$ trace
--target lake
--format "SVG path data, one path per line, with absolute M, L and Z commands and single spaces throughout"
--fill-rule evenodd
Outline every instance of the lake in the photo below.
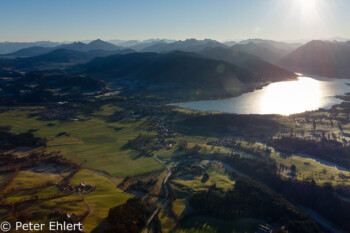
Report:
M 189 109 L 205 111 L 217 111 L 229 113 L 246 114 L 276 114 L 287 115 L 309 111 L 316 110 L 320 108 L 329 108 L 334 105 L 343 102 L 333 96 L 342 95 L 350 91 L 350 86 L 346 85 L 350 80 L 348 79 L 335 79 L 300 76 L 297 80 L 293 81 L 278 82 L 270 84 L 258 90 L 243 94 L 237 97 L 226 99 L 214 100 L 196 101 L 179 103 L 173 104 Z

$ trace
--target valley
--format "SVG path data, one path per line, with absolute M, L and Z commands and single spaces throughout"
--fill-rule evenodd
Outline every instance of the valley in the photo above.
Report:
M 271 228 L 275 232 L 349 232 L 350 184 L 350 106 L 347 96 L 347 81 L 323 78 L 336 101 L 328 105 L 292 112 L 235 112 L 225 111 L 228 105 L 220 109 L 200 109 L 197 101 L 220 101 L 224 98 L 240 98 L 279 84 L 297 82 L 297 75 L 277 64 L 273 58 L 264 60 L 255 54 L 247 54 L 246 45 L 229 47 L 208 40 L 162 43 L 139 52 L 132 51 L 97 40 L 88 44 L 75 43 L 32 56 L 12 58 L 8 56 L 0 60 L 0 102 L 0 215 L 2 220 L 40 223 L 54 220 L 83 224 L 84 232 L 256 232 L 259 227 Z M 194 101 L 195 108 L 171 104 L 182 101 Z M 295 47 L 277 43 L 286 50 Z M 334 87 L 335 83 L 343 90 L 338 92 Z M 257 107 L 256 101 L 250 100 L 252 106 Z M 271 42 L 263 47 L 271 48 Z M 322 98 L 330 97 L 327 93 Z

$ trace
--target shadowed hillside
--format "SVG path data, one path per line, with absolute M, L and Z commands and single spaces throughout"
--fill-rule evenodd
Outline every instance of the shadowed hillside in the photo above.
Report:
M 179 52 L 174 52 L 167 54 L 145 53 L 138 53 L 123 55 L 118 55 L 102 58 L 96 58 L 84 66 L 87 73 L 104 78 L 111 82 L 122 84 L 130 89 L 141 89 L 145 91 L 166 91 L 166 94 L 175 94 L 182 97 L 194 95 L 200 98 L 222 97 L 236 95 L 253 88 L 263 80 L 261 78 L 249 71 L 227 62 L 203 58 L 195 54 Z
M 276 64 L 280 59 L 296 49 L 299 45 L 297 44 L 288 44 L 286 43 L 267 40 L 254 39 L 250 39 L 250 40 L 241 41 L 240 43 L 233 46 L 231 48 L 237 51 L 238 51 L 254 55 L 268 62 Z
M 291 79 L 295 77 L 295 74 L 277 66 L 270 63 L 262 60 L 256 56 L 252 55 L 242 52 L 236 51 L 230 48 L 217 47 L 215 48 L 207 48 L 199 53 L 209 58 L 226 61 L 239 66 L 243 68 L 251 71 L 263 79 L 267 81 L 282 81 L 287 79 Z
M 81 52 L 102 51 L 115 51 L 124 49 L 123 47 L 117 46 L 113 44 L 98 39 L 93 41 L 92 41 L 88 44 L 80 42 L 74 42 L 72 43 L 49 47 L 40 46 L 36 46 L 20 49 L 14 52 L 6 54 L 0 55 L 1 56 L 6 58 L 23 57 L 29 57 L 41 55 L 46 54 L 55 50 L 61 49 L 77 51 Z
M 280 63 L 285 67 L 289 68 L 297 72 L 302 72 L 324 76 L 331 77 L 350 77 L 350 47 L 343 45 L 339 43 L 335 43 L 322 41 L 312 41 L 299 48 L 282 59 Z
M 57 49 L 41 55 L 36 56 L 32 56 L 24 58 L 9 59 L 5 59 L 0 60 L 0 65 L 2 64 L 13 68 L 26 70 L 43 69 L 48 69 L 61 68 L 72 65 L 78 64 L 85 63 L 96 57 L 103 57 L 112 55 L 117 54 L 125 54 L 135 52 L 131 49 L 113 50 L 91 50 L 87 52 L 65 49 Z M 37 47 L 38 51 L 27 49 L 27 51 L 19 51 L 16 55 L 24 53 L 28 55 L 28 53 L 43 51 L 42 48 Z M 43 50 L 50 49 L 50 48 L 46 48 Z

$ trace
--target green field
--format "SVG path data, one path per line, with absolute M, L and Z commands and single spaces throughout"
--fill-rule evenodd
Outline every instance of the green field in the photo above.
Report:
M 273 159 L 279 164 L 283 164 L 287 166 L 295 165 L 297 171 L 296 178 L 300 180 L 306 180 L 304 179 L 313 180 L 320 185 L 326 182 L 334 184 L 343 184 L 350 185 L 350 179 L 342 179 L 339 177 L 340 173 L 350 177 L 350 172 L 337 168 L 334 164 L 330 162 L 318 161 L 317 159 L 310 157 L 304 157 L 296 155 L 286 155 L 282 153 L 275 151 L 275 148 L 269 147 L 272 152 L 269 156 Z M 249 143 L 245 141 L 239 141 L 242 147 L 253 149 L 254 148 L 258 148 L 262 150 L 266 150 L 267 146 L 263 144 L 257 142 L 253 143 Z M 289 177 L 288 171 L 281 174 L 284 176 Z
M 107 216 L 110 208 L 120 205 L 126 202 L 126 201 L 133 196 L 117 188 L 115 184 L 107 177 L 90 170 L 85 169 L 79 172 L 75 175 L 71 181 L 73 184 L 77 184 L 82 183 L 95 185 L 96 189 L 91 193 L 83 194 L 85 199 L 91 206 L 93 212 L 83 223 L 85 230 L 89 232 L 99 225 Z
M 152 158 L 141 156 L 138 152 L 124 147 L 130 139 L 136 138 L 139 134 L 143 132 L 140 126 L 143 122 L 143 120 L 136 122 L 133 121 L 120 123 L 107 123 L 104 118 L 111 113 L 109 108 L 95 114 L 86 121 L 41 121 L 34 117 L 28 117 L 28 114 L 34 113 L 39 109 L 29 110 L 32 108 L 21 108 L 3 113 L 0 114 L 1 122 L 6 122 L 6 125 L 11 126 L 12 131 L 17 133 L 24 132 L 30 129 L 39 129 L 35 133 L 35 135 L 48 138 L 48 151 L 60 151 L 63 156 L 72 161 L 81 164 L 90 169 L 102 171 L 106 172 L 113 176 L 119 176 L 136 175 L 163 169 L 161 165 Z M 65 136 L 55 137 L 62 132 L 67 132 L 71 136 Z M 54 126 L 46 126 L 50 123 L 56 124 Z M 114 128 L 122 128 L 118 132 Z
M 79 115 L 84 121 L 41 121 L 38 116 L 29 116 L 41 112 L 42 107 L 19 107 L 12 110 L 0 113 L 0 120 L 3 125 L 9 125 L 12 132 L 19 133 L 25 132 L 31 129 L 36 129 L 35 136 L 48 138 L 47 147 L 38 149 L 24 148 L 13 152 L 19 156 L 26 156 L 33 151 L 58 152 L 62 157 L 81 165 L 81 169 L 68 181 L 72 185 L 77 185 L 81 183 L 90 184 L 97 188 L 93 191 L 78 193 L 71 193 L 64 196 L 48 199 L 47 196 L 62 194 L 56 185 L 46 186 L 39 186 L 49 181 L 58 183 L 71 172 L 71 168 L 41 162 L 37 167 L 21 169 L 3 192 L 6 201 L 16 203 L 29 199 L 35 195 L 39 198 L 25 209 L 38 212 L 37 223 L 45 219 L 56 210 L 69 214 L 75 213 L 80 216 L 88 213 L 83 223 L 86 232 L 90 232 L 104 224 L 110 208 L 121 205 L 134 196 L 129 193 L 128 187 L 138 181 L 142 181 L 146 183 L 151 180 L 155 180 L 155 185 L 147 191 L 151 199 L 156 200 L 161 192 L 164 179 L 168 172 L 162 164 L 153 157 L 142 154 L 128 145 L 128 141 L 137 137 L 141 134 L 156 135 L 156 130 L 150 130 L 146 127 L 151 121 L 148 117 L 114 122 L 109 122 L 107 118 L 116 111 L 123 110 L 115 106 L 103 105 L 101 109 L 90 115 Z M 237 152 L 244 156 L 253 158 L 254 154 L 220 146 L 207 145 L 219 138 L 202 136 L 190 136 L 176 132 L 176 138 L 171 138 L 172 148 L 168 149 L 163 148 L 158 151 L 158 158 L 171 168 L 175 167 L 183 161 L 194 160 L 192 165 L 199 164 L 205 167 L 202 175 L 184 174 L 170 178 L 168 183 L 176 195 L 171 207 L 163 206 L 158 215 L 163 232 L 183 233 L 187 232 L 228 233 L 255 232 L 257 224 L 262 222 L 255 219 L 240 219 L 236 221 L 227 221 L 206 217 L 194 217 L 178 222 L 181 217 L 193 210 L 188 202 L 190 194 L 205 190 L 214 185 L 219 189 L 226 190 L 233 188 L 236 180 L 228 174 L 220 166 L 208 163 L 215 156 L 226 156 L 232 153 Z M 272 149 L 270 157 L 280 164 L 288 166 L 295 165 L 297 169 L 297 179 L 301 180 L 305 179 L 314 180 L 318 185 L 329 181 L 333 184 L 350 184 L 350 180 L 343 180 L 339 178 L 340 173 L 349 176 L 349 172 L 342 171 L 328 164 L 322 164 L 314 159 L 293 155 L 286 156 Z M 178 143 L 182 140 L 186 140 L 188 152 L 197 145 L 200 147 L 197 156 L 182 156 L 187 152 L 179 150 Z M 247 149 L 266 150 L 266 145 L 258 142 L 250 142 L 239 138 L 241 146 Z M 190 110 L 176 109 L 182 114 L 206 114 Z M 293 127 L 294 122 L 290 118 L 281 120 L 286 127 Z M 12 173 L 3 173 L 0 177 L 0 183 L 5 183 Z M 300 126 L 296 131 L 309 130 L 308 126 Z M 203 181 L 204 172 L 208 175 L 208 179 Z M 288 172 L 280 174 L 289 179 Z M 0 213 L 6 213 L 6 209 L 0 209 Z M 322 129 L 328 129 L 326 123 Z M 57 136 L 64 131 L 65 135 Z
M 218 170 L 214 168 L 211 167 L 206 171 L 209 176 L 209 178 L 205 183 L 201 182 L 202 177 L 200 176 L 194 176 L 190 174 L 185 175 L 183 176 L 177 177 L 170 182 L 174 185 L 174 189 L 175 189 L 183 193 L 191 193 L 205 190 L 209 187 L 215 184 L 217 188 L 221 188 L 225 190 L 232 188 L 234 184 L 234 180 L 231 180 L 225 173 Z

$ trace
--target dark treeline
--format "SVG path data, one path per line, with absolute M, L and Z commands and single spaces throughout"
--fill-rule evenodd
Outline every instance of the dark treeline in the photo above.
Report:
M 128 145 L 132 147 L 134 149 L 144 154 L 154 149 L 154 143 L 153 145 L 154 137 L 150 135 L 144 135 L 140 134 L 139 136 L 135 138 L 128 141 Z
M 109 223 L 109 227 L 104 230 L 105 233 L 116 233 L 114 232 L 123 233 L 139 233 L 146 225 L 147 219 L 152 214 L 153 208 L 147 205 L 140 200 L 136 198 L 129 199 L 125 204 L 110 209 L 107 219 Z
M 300 138 L 294 137 L 281 137 L 283 138 L 275 139 L 271 140 L 269 143 L 273 145 L 276 150 L 283 152 L 292 154 L 303 153 L 322 159 L 328 161 L 333 162 L 341 166 L 348 168 L 350 168 L 350 146 L 345 146 L 340 142 L 333 140 L 328 140 L 324 138 L 321 142 L 313 140 L 308 140 Z
M 21 170 L 21 169 L 39 166 L 41 162 L 49 163 L 59 165 L 73 169 L 73 171 L 80 169 L 80 165 L 66 159 L 54 152 L 50 153 L 33 152 L 27 156 L 19 157 L 13 154 L 9 153 L 4 154 L 0 154 L 0 173 L 9 172 L 17 172 Z M 24 186 L 20 188 L 23 189 L 28 187 Z
M 56 153 L 50 153 L 46 154 L 44 153 L 34 152 L 27 156 L 19 157 L 13 154 L 9 153 L 4 154 L 0 154 L 0 173 L 9 172 L 13 172 L 0 186 L 0 192 L 6 189 L 11 182 L 21 169 L 33 167 L 37 167 L 41 162 L 50 163 L 63 166 L 68 167 L 73 169 L 69 176 L 65 177 L 64 180 L 68 179 L 75 174 L 74 172 L 81 168 L 80 166 L 62 157 Z M 23 185 L 17 188 L 12 188 L 6 191 L 6 194 L 14 193 L 32 189 L 36 189 L 42 187 L 50 186 L 56 184 L 53 182 L 46 182 L 42 183 L 39 183 L 33 186 L 29 186 Z M 0 196 L 0 200 L 4 199 Z
M 177 177 L 189 174 L 196 176 L 200 176 L 203 175 L 203 171 L 200 167 L 182 162 L 180 162 L 175 166 L 171 168 L 171 170 L 172 174 L 171 179 L 173 179 Z
M 350 198 L 350 189 L 349 185 L 339 184 L 334 187 L 334 188 L 336 192 L 337 193 L 342 196 L 349 198 Z
M 27 131 L 28 132 L 17 134 L 9 132 L 10 128 L 8 127 L 0 127 L 0 149 L 12 149 L 21 146 L 35 147 L 46 146 L 46 140 L 45 138 L 35 137 L 31 130 Z
M 0 163 L 1 169 L 0 167 L 0 172 L 9 172 L 22 169 L 25 168 L 37 166 L 43 159 L 43 154 L 37 153 L 31 153 L 29 156 L 19 157 L 15 155 L 10 153 L 5 153 L 7 154 L 0 154 Z
M 242 218 L 255 218 L 262 219 L 272 224 L 280 227 L 285 226 L 287 231 L 303 233 L 325 232 L 315 222 L 297 208 L 287 201 L 281 196 L 270 191 L 255 182 L 245 179 L 240 179 L 236 181 L 234 188 L 225 192 L 214 187 L 209 188 L 207 191 L 202 191 L 192 195 L 189 202 L 199 215 L 210 216 L 225 220 L 232 220 Z
M 19 169 L 16 169 L 8 178 L 3 181 L 0 187 L 0 193 L 4 191 L 11 183 L 16 176 L 18 175 L 19 171 Z M 4 201 L 4 199 L 1 195 L 0 197 L 1 203 L 5 202 Z
M 315 182 L 304 181 L 300 181 L 292 179 L 282 179 L 278 173 L 278 166 L 274 160 L 267 158 L 257 158 L 253 159 L 247 158 L 241 158 L 239 154 L 234 154 L 228 157 L 217 156 L 216 159 L 221 160 L 230 165 L 238 169 L 271 188 L 275 191 L 281 194 L 294 203 L 299 204 L 312 209 L 328 220 L 345 230 L 350 232 L 350 222 L 347 220 L 350 219 L 350 202 L 337 197 L 334 189 L 329 183 L 322 186 L 317 185 Z
M 4 172 L 8 172 L 18 170 L 25 168 L 38 166 L 40 162 L 54 163 L 55 164 L 75 169 L 76 169 L 81 167 L 77 164 L 64 158 L 56 153 L 57 152 L 47 153 L 33 152 L 27 156 L 19 157 L 13 154 L 9 153 L 4 154 L 0 154 L 0 173 Z
M 71 100 L 78 98 L 83 98 L 82 92 L 100 91 L 104 91 L 106 87 L 106 83 L 101 80 L 83 75 L 75 75 L 62 72 L 50 71 L 37 71 L 26 73 L 23 77 L 15 79 L 0 85 L 2 91 L 0 97 L 0 103 L 5 104 L 32 104 Z
M 179 129 L 185 133 L 192 135 L 206 135 L 210 136 L 214 135 L 219 135 L 221 136 L 229 134 L 230 135 L 234 134 L 242 136 L 259 137 L 264 137 L 267 135 L 272 135 L 277 132 L 280 127 L 283 127 L 277 121 L 273 120 L 273 116 L 244 115 L 230 114 L 214 114 L 212 115 L 194 116 L 178 122 Z
M 148 193 L 153 187 L 156 184 L 157 180 L 155 179 L 151 179 L 147 181 L 139 180 L 138 179 L 135 183 L 131 184 L 128 188 L 128 190 L 134 190 L 139 191 L 144 193 Z

